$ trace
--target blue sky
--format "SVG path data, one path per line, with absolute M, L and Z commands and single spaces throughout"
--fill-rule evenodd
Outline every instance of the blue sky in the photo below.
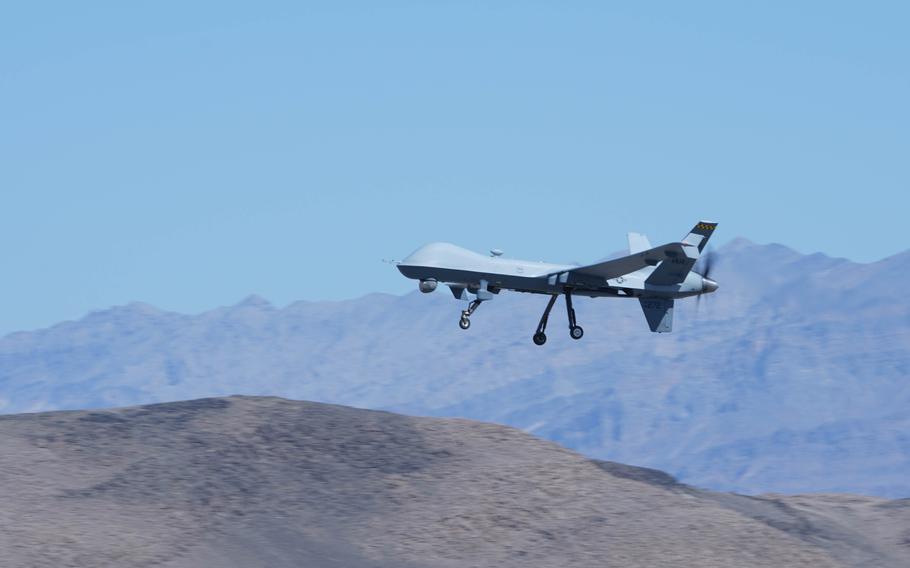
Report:
M 869 262 L 910 248 L 906 218 L 910 209 L 910 46 L 907 3 L 787 2 L 770 3 L 444 2 L 337 2 L 129 2 L 25 2 L 6 5 L 0 14 L 0 254 L 3 268 L 0 333 L 39 327 L 115 304 L 142 300 L 166 309 L 195 313 L 258 293 L 280 306 L 296 300 L 343 299 L 374 291 L 402 293 L 414 287 L 380 258 L 401 258 L 426 241 L 448 240 L 479 250 L 500 247 L 510 255 L 559 261 L 590 261 L 622 248 L 627 230 L 647 231 L 654 242 L 678 239 L 700 217 L 719 221 L 718 242 L 738 236 Z

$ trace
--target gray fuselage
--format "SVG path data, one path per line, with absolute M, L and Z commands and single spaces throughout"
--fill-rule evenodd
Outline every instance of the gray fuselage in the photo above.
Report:
M 420 248 L 396 265 L 404 276 L 424 282 L 444 283 L 457 288 L 463 288 L 473 293 L 485 286 L 494 294 L 503 289 L 542 294 L 558 294 L 570 289 L 573 294 L 592 297 L 636 297 L 679 298 L 696 295 L 705 291 L 705 282 L 701 275 L 691 271 L 680 284 L 660 286 L 649 284 L 645 281 L 654 270 L 653 265 L 625 275 L 609 279 L 575 273 L 580 265 L 570 264 L 556 264 L 483 255 L 448 243 L 431 243 Z

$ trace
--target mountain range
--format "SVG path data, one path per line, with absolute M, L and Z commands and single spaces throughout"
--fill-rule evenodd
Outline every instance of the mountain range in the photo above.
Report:
M 737 239 L 717 250 L 713 276 L 721 288 L 697 304 L 694 299 L 678 301 L 673 334 L 650 334 L 637 301 L 577 298 L 575 308 L 586 337 L 571 341 L 560 304 L 552 312 L 546 346 L 534 346 L 530 340 L 547 298 L 504 292 L 474 313 L 471 330 L 461 331 L 456 323 L 462 306 L 443 288 L 432 294 L 374 295 L 338 302 L 297 302 L 281 309 L 254 295 L 234 306 L 191 315 L 166 312 L 140 302 L 91 313 L 82 319 L 36 331 L 12 333 L 0 339 L 0 413 L 111 407 L 233 394 L 272 395 L 434 416 L 466 417 L 510 425 L 557 442 L 591 457 L 665 470 L 686 483 L 717 490 L 745 492 L 849 492 L 890 497 L 910 497 L 910 302 L 899 286 L 910 277 L 910 251 L 868 265 Z
M 702 490 L 682 484 L 663 472 L 589 458 L 510 427 L 458 419 L 423 418 L 271 397 L 220 397 L 100 411 L 54 412 L 0 416 L 0 484 L 0 565 L 36 568 L 158 567 L 163 568 L 322 568 L 591 567 L 725 567 L 904 568 L 910 560 L 910 501 L 851 495 L 746 496 Z

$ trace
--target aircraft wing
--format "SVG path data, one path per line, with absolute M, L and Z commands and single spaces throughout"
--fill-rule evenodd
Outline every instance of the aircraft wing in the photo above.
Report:
M 655 266 L 667 260 L 667 264 L 678 263 L 685 263 L 692 258 L 698 258 L 697 246 L 682 242 L 664 245 L 646 250 L 627 256 L 590 265 L 574 268 L 568 271 L 571 275 L 578 276 L 594 277 L 607 280 L 628 274 L 649 266 Z

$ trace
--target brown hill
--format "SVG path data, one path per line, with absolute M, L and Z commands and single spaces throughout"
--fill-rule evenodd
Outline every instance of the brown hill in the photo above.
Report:
M 321 567 L 612 566 L 775 566 L 910 566 L 910 502 L 845 495 L 766 496 L 759 498 L 702 491 L 679 483 L 661 472 L 590 459 L 512 428 L 463 420 L 420 418 L 275 398 L 229 397 L 93 412 L 64 412 L 0 416 L 0 484 L 0 565 L 5 566 Z

